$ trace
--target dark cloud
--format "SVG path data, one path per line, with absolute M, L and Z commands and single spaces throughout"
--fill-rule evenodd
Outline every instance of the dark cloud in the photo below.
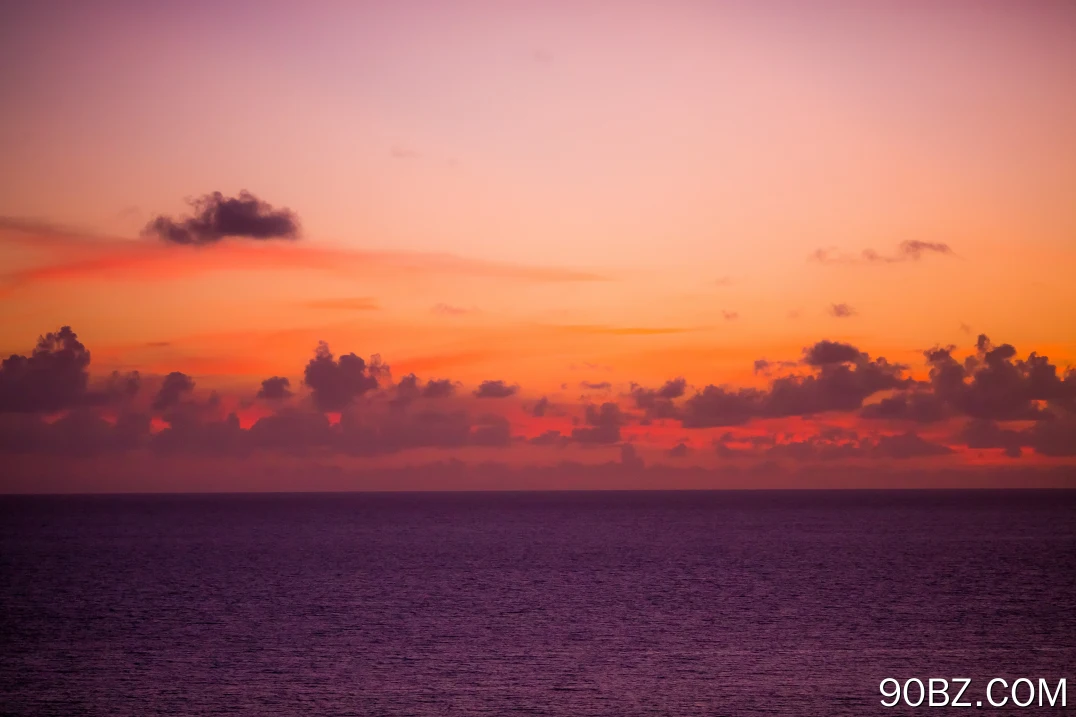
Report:
M 157 411 L 166 411 L 177 406 L 185 395 L 189 394 L 193 391 L 195 384 L 192 378 L 181 372 L 171 372 L 165 378 L 152 403 L 152 408 Z
M 454 395 L 457 386 L 450 380 L 446 379 L 429 380 L 423 387 L 415 374 L 411 373 L 403 377 L 397 385 L 395 404 L 402 405 L 419 398 L 432 399 L 448 398 Z
M 898 460 L 951 454 L 953 450 L 947 446 L 924 439 L 914 432 L 880 436 L 876 438 L 861 437 L 854 431 L 838 427 L 828 427 L 813 435 L 802 438 L 786 436 L 779 440 L 772 436 L 736 438 L 729 433 L 713 443 L 718 455 L 727 458 L 745 458 L 766 459 L 774 461 L 821 462 L 859 459 Z M 732 447 L 730 443 L 747 444 L 742 447 Z
M 605 402 L 598 407 L 591 405 L 586 406 L 584 417 L 585 426 L 571 430 L 571 441 L 588 444 L 608 444 L 620 442 L 620 428 L 627 423 L 627 417 L 616 403 L 610 402 Z
M 883 436 L 879 438 L 873 449 L 875 456 L 894 459 L 903 459 L 945 455 L 953 453 L 952 449 L 947 446 L 929 441 L 912 432 L 907 432 L 902 434 Z
M 541 397 L 534 405 L 531 410 L 532 415 L 536 417 L 544 417 L 549 407 L 549 402 L 547 397 Z
M 791 416 L 806 416 L 833 411 L 849 411 L 859 409 L 866 398 L 880 391 L 907 387 L 912 381 L 903 375 L 906 366 L 891 364 L 881 357 L 872 360 L 867 354 L 850 345 L 824 341 L 804 350 L 804 361 L 817 370 L 816 374 L 782 376 L 773 380 L 768 390 L 707 386 L 684 402 L 675 413 L 685 427 L 697 428 L 741 425 L 755 418 L 771 418 Z M 762 367 L 770 367 L 767 361 Z
M 569 439 L 561 434 L 559 430 L 548 430 L 537 436 L 530 439 L 529 441 L 532 445 L 547 446 L 559 446 L 563 447 L 569 443 Z
M 685 457 L 691 453 L 691 449 L 684 443 L 682 442 L 667 451 L 667 456 L 674 458 L 678 458 Z
M 507 447 L 512 443 L 510 422 L 504 417 L 493 414 L 486 414 L 476 419 L 475 424 L 470 433 L 469 442 L 472 445 L 492 447 Z
M 953 255 L 952 249 L 947 244 L 940 242 L 931 242 L 916 240 L 906 240 L 899 244 L 895 253 L 891 254 L 882 254 L 872 249 L 864 249 L 859 256 L 838 253 L 833 249 L 818 249 L 810 255 L 809 259 L 823 264 L 840 265 L 875 264 L 888 264 L 919 261 L 925 254 Z
M 981 419 L 972 419 L 966 423 L 956 437 L 958 441 L 969 448 L 980 449 L 989 449 L 1000 448 L 1010 457 L 1016 458 L 1022 456 L 1022 448 L 1028 446 L 1029 442 L 1025 432 L 1002 428 L 997 422 Z
M 1052 416 L 1058 411 L 1069 413 L 1076 412 L 1076 375 L 1070 370 L 1062 377 L 1048 358 L 1033 352 L 1024 360 L 1016 359 L 1016 349 L 1008 343 L 995 347 L 985 335 L 980 335 L 976 343 L 977 353 L 961 363 L 952 356 L 954 347 L 935 348 L 924 352 L 930 371 L 930 385 L 936 398 L 967 417 L 994 420 L 1038 420 Z
M 454 395 L 456 388 L 456 384 L 448 379 L 435 379 L 427 382 L 422 392 L 422 396 L 429 399 L 446 398 Z
M 924 391 L 915 391 L 908 393 L 903 393 L 884 398 L 878 402 L 864 406 L 860 414 L 863 418 L 909 421 L 920 423 L 930 423 L 939 421 L 946 417 L 945 405 L 934 394 Z
M 84 402 L 87 405 L 99 406 L 109 404 L 126 404 L 133 400 L 140 393 L 142 381 L 140 372 L 136 370 L 124 373 L 115 370 L 103 381 L 91 386 L 87 391 Z
M 248 433 L 242 430 L 237 415 L 232 413 L 222 420 L 204 420 L 193 413 L 180 411 L 169 416 L 169 427 L 152 436 L 150 444 L 155 451 L 168 454 L 177 453 L 191 453 L 238 456 L 246 455 L 249 449 Z
M 580 383 L 580 387 L 586 389 L 600 391 L 609 390 L 613 385 L 609 382 L 592 382 L 584 381 Z
M 151 220 L 144 229 L 144 234 L 157 236 L 166 242 L 188 245 L 212 244 L 229 237 L 239 237 L 260 240 L 285 239 L 297 239 L 299 234 L 298 217 L 288 208 L 275 209 L 270 205 L 244 190 L 236 197 L 225 197 L 221 192 L 214 192 L 190 201 L 194 213 L 190 216 L 178 219 L 160 215 Z
M 683 396 L 688 382 L 684 378 L 679 377 L 668 381 L 657 389 L 649 389 L 633 383 L 630 394 L 635 403 L 636 407 L 643 410 L 647 418 L 651 419 L 676 418 L 677 412 L 673 401 Z
M 763 414 L 766 396 L 765 392 L 755 389 L 732 389 L 712 385 L 708 385 L 684 402 L 677 414 L 684 428 L 700 428 L 741 425 Z
M 754 374 L 768 375 L 773 371 L 777 369 L 793 369 L 799 366 L 801 362 L 793 361 L 773 361 L 765 359 L 754 360 L 753 367 Z
M 850 344 L 823 340 L 803 350 L 803 362 L 812 366 L 822 366 L 830 364 L 849 363 L 856 362 L 863 358 L 863 353 Z
M 278 450 L 295 453 L 304 453 L 330 444 L 332 440 L 332 428 L 327 417 L 321 412 L 287 408 L 273 415 L 260 418 L 248 431 L 248 440 L 252 447 Z
M 645 467 L 645 463 L 641 456 L 639 456 L 635 447 L 630 444 L 623 444 L 620 449 L 620 462 L 626 468 L 636 470 L 641 469 Z
M 85 399 L 89 375 L 90 353 L 68 325 L 57 331 L 40 336 L 30 356 L 11 355 L 0 364 L 0 412 L 52 412 L 80 405 Z
M 315 406 L 321 411 L 340 411 L 350 404 L 354 399 L 378 387 L 378 379 L 368 372 L 366 362 L 354 353 L 343 355 L 336 360 L 325 342 L 320 342 L 316 350 L 314 358 L 309 361 L 304 371 L 304 382 L 311 390 Z
M 519 387 L 515 385 L 508 385 L 504 380 L 488 380 L 482 382 L 479 387 L 473 394 L 478 398 L 493 398 L 493 399 L 510 397 L 518 392 Z
M 971 448 L 988 449 L 995 448 L 1003 450 L 1006 455 L 1014 458 L 1022 456 L 1022 448 L 1030 448 L 1040 455 L 1055 457 L 1069 457 L 1076 456 L 1076 416 L 1069 415 L 1059 418 L 1048 418 L 1037 422 L 1029 428 L 1020 430 L 1006 428 L 997 422 L 983 419 L 972 419 L 966 423 L 956 437 L 959 442 Z
M 846 303 L 836 303 L 831 305 L 827 311 L 832 316 L 838 318 L 848 318 L 856 315 L 857 311 L 853 307 Z
M 274 376 L 261 381 L 261 387 L 257 394 L 257 398 L 267 400 L 273 400 L 277 401 L 286 399 L 292 395 L 289 378 L 284 377 Z

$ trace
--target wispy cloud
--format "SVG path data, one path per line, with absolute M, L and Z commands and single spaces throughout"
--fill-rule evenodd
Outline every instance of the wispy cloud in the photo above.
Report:
M 826 311 L 832 316 L 838 318 L 848 318 L 857 315 L 857 309 L 846 303 L 834 303 Z
M 893 254 L 883 254 L 871 249 L 865 249 L 858 255 L 842 253 L 833 248 L 819 248 L 809 256 L 808 260 L 829 265 L 854 265 L 889 264 L 918 261 L 928 254 L 933 254 L 945 256 L 955 256 L 954 252 L 948 244 L 940 242 L 930 242 L 915 240 L 908 240 L 900 243 Z
M 473 308 L 460 307 L 443 303 L 439 303 L 431 308 L 431 313 L 443 316 L 458 316 L 479 313 L 479 309 L 472 307 Z

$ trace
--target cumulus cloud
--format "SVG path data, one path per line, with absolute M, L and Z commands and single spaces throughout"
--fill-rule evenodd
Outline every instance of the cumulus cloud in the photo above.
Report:
M 686 390 L 687 383 L 683 376 L 667 381 L 660 387 L 656 389 L 651 389 L 632 383 L 630 394 L 635 403 L 636 407 L 643 410 L 647 418 L 654 419 L 671 418 L 676 416 L 676 409 L 673 401 L 683 396 Z
M 944 405 L 934 394 L 921 390 L 911 392 L 901 393 L 893 396 L 885 397 L 876 403 L 865 405 L 860 414 L 863 418 L 903 421 L 910 421 L 918 423 L 931 423 L 939 421 L 946 417 L 946 410 Z
M 0 411 L 19 412 L 48 412 L 78 406 L 85 397 L 88 381 L 88 367 L 90 363 L 90 353 L 68 325 L 40 337 L 30 356 L 11 355 L 0 364 Z
M 846 303 L 834 303 L 826 310 L 830 315 L 836 318 L 848 318 L 857 315 L 858 312 L 850 305 Z
M 1024 360 L 1018 359 L 1016 349 L 1008 343 L 995 347 L 986 335 L 979 335 L 976 354 L 963 362 L 957 361 L 952 354 L 954 347 L 940 347 L 923 352 L 930 369 L 930 384 L 934 396 L 957 412 L 969 417 L 991 420 L 1035 420 L 1054 415 L 1051 411 L 1076 412 L 1076 375 L 1070 370 L 1062 377 L 1048 358 L 1033 352 Z
M 571 440 L 579 443 L 590 444 L 612 444 L 620 441 L 620 428 L 627 423 L 627 417 L 616 403 L 606 401 L 599 406 L 587 405 L 584 414 L 584 420 L 585 426 L 573 429 L 571 433 Z
M 488 399 L 490 398 L 495 399 L 510 397 L 518 392 L 519 387 L 515 385 L 508 385 L 504 380 L 488 380 L 482 382 L 474 393 L 477 398 Z
M 448 379 L 435 379 L 427 382 L 422 391 L 422 396 L 429 399 L 446 398 L 454 395 L 456 388 L 456 384 Z
M 709 385 L 684 402 L 677 413 L 685 427 L 694 428 L 741 425 L 753 419 L 792 416 L 807 416 L 833 411 L 849 411 L 859 409 L 866 398 L 881 391 L 909 386 L 912 381 L 904 376 L 905 366 L 898 364 L 891 364 L 882 357 L 875 359 L 849 345 L 824 341 L 804 350 L 804 361 L 818 372 L 804 376 L 796 375 L 782 376 L 773 380 L 768 390 Z
M 955 347 L 936 347 L 923 353 L 930 375 L 923 382 L 910 378 L 907 367 L 870 354 L 851 344 L 827 339 L 804 348 L 796 361 L 758 360 L 754 368 L 769 379 L 765 388 L 709 385 L 690 393 L 682 376 L 653 388 L 632 384 L 626 398 L 637 411 L 632 417 L 614 400 L 584 406 L 572 429 L 548 430 L 528 441 L 537 446 L 622 444 L 622 428 L 633 420 L 674 419 L 687 429 L 742 426 L 750 421 L 835 414 L 863 420 L 857 428 L 892 430 L 884 421 L 932 424 L 963 419 L 962 429 L 940 444 L 913 431 L 861 437 L 847 427 L 823 426 L 812 436 L 778 434 L 721 439 L 715 449 L 725 457 L 768 461 L 865 459 L 898 460 L 946 456 L 955 444 L 975 449 L 998 449 L 1016 458 L 1025 450 L 1060 458 L 1076 455 L 1076 374 L 1033 352 L 1021 359 L 1013 345 L 995 345 L 983 334 L 968 358 L 957 358 Z M 277 411 L 244 430 L 235 416 L 225 414 L 229 400 L 193 401 L 194 379 L 179 371 L 148 382 L 157 390 L 140 399 L 141 376 L 136 372 L 107 374 L 88 383 L 89 353 L 69 327 L 41 337 L 31 355 L 10 357 L 0 368 L 0 450 L 78 456 L 144 447 L 167 453 L 184 451 L 240 456 L 255 450 L 279 450 L 302 454 L 327 451 L 368 457 L 416 448 L 505 447 L 513 444 L 512 425 L 506 417 L 492 411 L 474 416 L 465 409 L 476 404 L 466 396 L 456 398 L 456 384 L 446 378 L 423 382 L 411 373 L 393 385 L 389 369 L 375 354 L 368 363 L 353 353 L 336 358 L 323 342 L 303 370 L 311 401 L 284 403 L 291 391 L 290 380 L 277 375 L 263 380 L 258 398 L 276 403 Z M 518 394 L 519 386 L 500 380 L 483 382 L 472 395 L 479 398 L 501 398 Z M 541 417 L 551 414 L 548 397 L 527 403 L 530 415 Z M 666 453 L 673 458 L 688 455 L 689 438 Z M 150 430 L 149 410 L 168 425 Z M 606 382 L 583 383 L 584 387 L 606 391 Z M 331 423 L 325 413 L 340 413 L 340 421 Z M 496 401 L 481 404 L 502 412 Z
M 165 378 L 152 403 L 152 408 L 157 411 L 166 411 L 178 405 L 184 396 L 193 392 L 195 385 L 193 379 L 181 372 L 171 372 Z
M 288 208 L 276 209 L 244 189 L 237 197 L 226 197 L 220 192 L 214 192 L 190 201 L 194 214 L 176 219 L 168 216 L 160 215 L 151 220 L 144 229 L 144 234 L 156 236 L 169 243 L 188 245 L 199 245 L 212 244 L 229 237 L 246 238 L 257 240 L 296 239 L 299 235 L 298 216 Z
M 823 340 L 804 350 L 804 363 L 813 366 L 824 366 L 824 365 L 855 362 L 863 358 L 863 353 L 850 344 L 825 340 Z
M 315 352 L 315 357 L 309 361 L 304 371 L 304 382 L 311 390 L 315 406 L 321 411 L 339 411 L 346 407 L 356 398 L 378 387 L 378 379 L 367 371 L 367 363 L 353 352 L 342 356 L 336 360 L 325 342 L 320 342 Z
M 267 400 L 277 401 L 286 399 L 292 395 L 289 378 L 284 377 L 274 376 L 261 381 L 261 387 L 257 394 L 257 398 Z

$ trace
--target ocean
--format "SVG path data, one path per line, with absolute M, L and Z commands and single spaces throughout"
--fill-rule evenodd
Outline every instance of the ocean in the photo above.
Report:
M 964 700 L 983 701 L 990 679 L 1068 680 L 1068 710 L 1076 707 L 1076 491 L 747 491 L 683 492 L 301 494 L 0 497 L 0 712 L 11 715 L 142 717 L 149 715 L 640 715 L 832 715 L 909 714 L 926 708 L 882 707 L 882 680 L 971 678 Z M 967 713 L 966 709 L 933 708 L 927 714 Z M 1046 713 L 1036 705 L 1012 713 Z

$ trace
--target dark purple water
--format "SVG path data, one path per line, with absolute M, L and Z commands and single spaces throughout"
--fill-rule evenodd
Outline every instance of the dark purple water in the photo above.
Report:
M 0 712 L 15 715 L 565 715 L 851 715 L 908 713 L 880 707 L 879 684 L 884 677 L 973 677 L 967 699 L 981 699 L 991 677 L 1068 678 L 1068 709 L 1076 708 L 1076 492 L 685 492 L 681 493 L 401 494 L 0 498 Z

